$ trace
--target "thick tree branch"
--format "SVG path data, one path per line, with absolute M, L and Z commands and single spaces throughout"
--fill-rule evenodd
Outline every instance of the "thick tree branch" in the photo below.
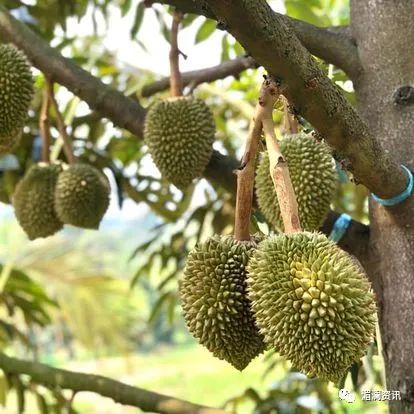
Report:
M 99 112 L 101 116 L 109 118 L 114 124 L 127 130 L 138 137 L 142 137 L 143 125 L 145 114 L 145 110 L 140 104 L 108 86 L 79 67 L 73 61 L 64 58 L 56 51 L 47 45 L 45 41 L 35 34 L 23 24 L 16 20 L 4 7 L 0 5 L 0 40 L 13 43 L 23 50 L 31 60 L 34 66 L 53 78 L 53 80 L 63 85 L 82 99 L 98 112 L 92 112 L 90 116 L 95 117 Z M 234 194 L 236 190 L 236 177 L 233 172 L 238 166 L 238 161 L 215 150 L 204 173 L 204 177 Z M 358 257 L 359 246 L 366 247 L 365 238 L 360 238 L 360 233 L 352 231 L 342 240 L 347 241 L 349 248 L 346 249 Z M 368 227 L 353 222 L 351 229 L 355 226 L 362 229 L 363 233 L 368 233 Z M 325 233 L 329 234 L 333 223 L 327 222 L 323 229 Z M 98 98 L 104 96 L 104 100 Z
M 52 80 L 64 86 L 87 103 L 93 109 L 98 111 L 117 125 L 126 129 L 138 136 L 142 136 L 143 122 L 145 115 L 145 110 L 140 104 L 105 84 L 78 66 L 70 59 L 66 59 L 56 50 L 48 46 L 46 42 L 33 32 L 24 24 L 20 22 L 11 15 L 5 7 L 0 5 L 0 41 L 13 43 L 25 52 L 32 64 L 44 73 Z
M 249 57 L 242 56 L 215 66 L 206 69 L 184 72 L 181 74 L 182 78 L 183 86 L 190 86 L 193 88 L 202 83 L 207 82 L 212 82 L 219 79 L 223 79 L 229 76 L 238 76 L 243 71 L 249 68 L 253 68 L 257 66 L 253 59 Z M 165 77 L 160 80 L 142 87 L 141 95 L 144 97 L 148 97 L 153 95 L 156 93 L 166 90 L 170 87 L 170 77 Z
M 121 404 L 135 406 L 146 412 L 166 414 L 225 414 L 225 410 L 206 407 L 195 404 L 189 402 L 153 392 L 127 385 L 117 381 L 98 375 L 79 373 L 51 367 L 44 364 L 22 360 L 10 357 L 0 352 L 0 368 L 8 374 L 28 375 L 32 381 L 50 388 L 70 389 L 77 392 L 82 391 L 94 392 L 103 396 L 108 397 Z
M 368 128 L 337 87 L 330 81 L 281 16 L 273 12 L 265 0 L 241 0 L 236 2 L 232 0 L 206 0 L 206 2 L 227 28 L 249 52 L 253 58 L 284 84 L 286 89 L 283 93 L 295 107 L 297 111 L 309 121 L 335 150 L 338 156 L 355 176 L 356 180 L 381 197 L 390 198 L 404 189 L 407 182 L 406 174 L 399 166 L 382 148 L 379 143 L 371 134 Z
M 303 44 L 311 53 L 320 58 L 341 68 L 352 78 L 357 76 L 361 69 L 356 44 L 350 35 L 350 31 L 346 28 L 341 27 L 323 28 L 317 27 L 313 25 L 278 13 L 273 11 L 268 7 L 269 18 L 276 17 L 291 27 L 299 39 Z M 215 19 L 215 14 L 205 1 L 181 0 L 154 0 L 147 3 L 158 3 L 171 5 L 176 7 L 183 12 L 198 14 Z M 231 7 L 238 8 L 237 3 Z M 223 5 L 227 1 L 222 1 Z

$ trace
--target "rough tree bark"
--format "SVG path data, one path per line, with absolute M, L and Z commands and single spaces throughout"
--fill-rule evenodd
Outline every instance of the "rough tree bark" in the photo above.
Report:
M 351 15 L 353 35 L 356 39 L 363 71 L 354 82 L 357 95 L 359 112 L 365 119 L 371 130 L 386 150 L 394 154 L 398 160 L 413 168 L 414 163 L 414 56 L 412 49 L 414 38 L 414 9 L 413 2 L 409 0 L 379 1 L 351 0 Z M 414 196 L 397 207 L 386 208 L 371 202 L 370 211 L 371 237 L 370 246 L 374 259 L 375 267 L 370 270 L 376 277 L 376 292 L 378 300 L 381 334 L 386 368 L 387 390 L 401 390 L 402 401 L 390 403 L 391 414 L 414 413 L 414 288 L 413 284 L 414 270 Z

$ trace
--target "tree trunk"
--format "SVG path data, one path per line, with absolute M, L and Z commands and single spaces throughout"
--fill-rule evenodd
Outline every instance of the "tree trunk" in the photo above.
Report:
M 414 56 L 413 50 L 414 38 L 414 6 L 412 0 L 351 0 L 351 9 L 352 31 L 357 43 L 363 71 L 354 82 L 360 112 L 384 148 L 394 154 L 398 161 L 412 168 L 414 167 Z M 378 301 L 380 326 L 386 370 L 387 389 L 401 391 L 401 401 L 390 402 L 390 412 L 395 414 L 414 413 L 414 196 L 397 207 L 385 208 L 372 201 L 370 207 L 371 229 L 371 251 L 374 265 L 371 270 Z

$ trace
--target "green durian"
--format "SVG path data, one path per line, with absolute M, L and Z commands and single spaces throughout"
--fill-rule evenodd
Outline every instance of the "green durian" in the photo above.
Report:
M 228 362 L 239 370 L 243 370 L 253 358 L 263 352 L 265 348 L 263 338 L 259 332 L 251 313 L 250 304 L 246 294 L 246 267 L 250 256 L 254 250 L 259 239 L 254 237 L 250 242 L 237 241 L 231 236 L 222 236 L 214 235 L 203 243 L 197 245 L 189 254 L 180 286 L 180 294 L 183 311 L 187 326 L 192 335 L 215 356 Z
M 12 199 L 16 217 L 19 223 L 31 241 L 38 238 L 51 236 L 63 228 L 63 224 L 59 219 L 56 214 L 54 206 L 54 193 L 58 175 L 62 168 L 60 164 L 52 164 L 40 163 L 30 167 L 25 175 L 16 186 Z
M 157 102 L 151 106 L 146 116 L 144 137 L 154 162 L 164 178 L 182 190 L 189 186 L 194 179 L 201 176 L 212 155 L 215 130 L 215 125 L 212 113 L 203 101 L 192 97 L 179 97 Z
M 101 221 L 108 208 L 110 200 L 110 188 L 109 183 L 105 175 L 91 165 L 79 163 L 75 163 L 66 167 L 59 176 L 56 187 L 55 194 L 55 207 L 58 216 L 63 223 L 89 229 L 98 229 Z
M 317 142 L 313 137 L 303 134 L 298 134 L 284 137 L 280 143 L 280 148 L 287 161 L 292 182 L 298 204 L 299 214 L 302 228 L 309 231 L 318 229 L 327 215 L 336 187 L 336 172 L 334 162 L 328 148 L 325 144 Z M 266 152 L 258 165 L 256 176 L 256 190 L 258 206 L 268 222 L 276 229 L 283 230 L 283 223 L 275 189 L 269 171 L 269 158 Z
M 10 45 L 6 44 L 0 44 L 0 153 L 10 152 L 20 138 L 21 133 L 34 92 L 33 87 L 33 80 L 30 67 L 25 56 L 21 51 Z
M 276 235 L 260 243 L 250 259 L 248 267 L 248 292 L 257 324 L 268 345 L 292 362 L 293 366 L 306 374 L 337 383 L 346 373 L 351 364 L 363 356 L 374 335 L 376 318 L 376 306 L 369 282 L 362 268 L 357 261 L 320 233 L 301 233 Z

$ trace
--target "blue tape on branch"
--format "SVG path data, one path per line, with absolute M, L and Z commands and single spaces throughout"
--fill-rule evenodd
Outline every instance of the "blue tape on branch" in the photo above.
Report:
M 331 232 L 329 236 L 329 239 L 335 242 L 339 242 L 342 238 L 346 232 L 350 224 L 352 219 L 349 215 L 345 213 L 340 215 L 337 219 L 334 224 Z
M 409 179 L 406 189 L 395 197 L 388 199 L 383 199 L 379 197 L 372 193 L 372 197 L 375 201 L 384 206 L 393 206 L 399 204 L 409 198 L 413 192 L 414 186 L 414 175 L 412 171 L 401 163 L 401 167 L 407 172 Z

